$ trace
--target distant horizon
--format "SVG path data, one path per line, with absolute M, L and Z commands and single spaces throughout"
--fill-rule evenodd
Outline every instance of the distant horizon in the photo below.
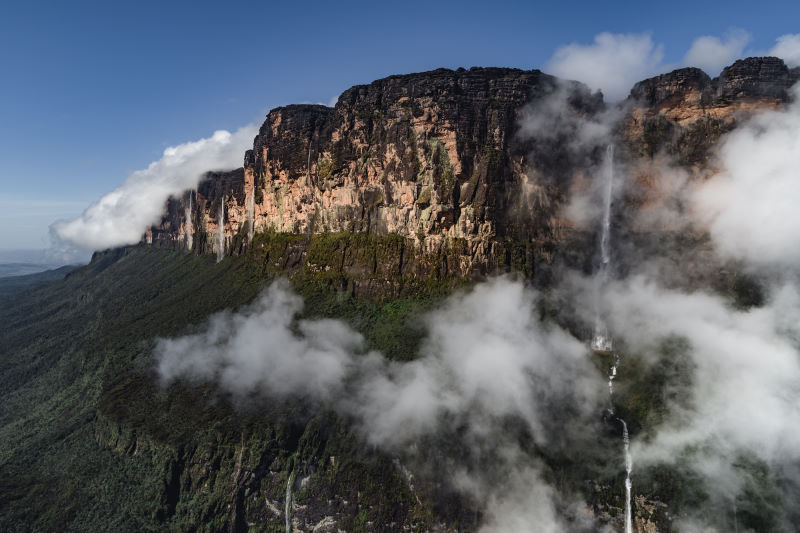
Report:
M 85 264 L 90 258 L 91 254 L 87 252 L 85 261 L 77 258 L 61 258 L 48 254 L 51 248 L 0 248 L 0 265 L 23 264 L 40 265 L 46 267 L 55 267 L 78 264 Z

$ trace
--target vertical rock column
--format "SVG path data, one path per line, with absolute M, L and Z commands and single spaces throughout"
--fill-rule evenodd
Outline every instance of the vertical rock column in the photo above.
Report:
M 252 242 L 255 230 L 255 177 L 253 167 L 247 167 L 244 172 L 244 189 L 246 201 L 246 222 L 248 226 L 247 231 L 247 241 L 248 247 Z

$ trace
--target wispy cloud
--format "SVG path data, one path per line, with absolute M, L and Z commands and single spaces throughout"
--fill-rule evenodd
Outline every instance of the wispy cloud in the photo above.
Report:
M 608 101 L 616 102 L 625 98 L 634 84 L 639 81 L 680 67 L 698 67 L 715 77 L 724 67 L 743 57 L 746 47 L 752 39 L 750 33 L 742 29 L 732 28 L 723 37 L 713 36 L 701 36 L 695 39 L 679 64 L 664 63 L 664 45 L 654 41 L 650 33 L 617 34 L 605 32 L 596 35 L 591 44 L 572 43 L 558 48 L 544 67 L 547 72 L 563 78 L 577 80 L 586 84 L 593 90 L 601 90 Z M 800 64 L 800 34 L 782 36 L 770 53 L 783 57 L 789 64 Z
M 78 218 L 54 223 L 51 227 L 51 233 L 58 242 L 86 250 L 96 250 L 139 242 L 146 227 L 159 221 L 167 198 L 197 185 L 203 173 L 213 170 L 228 170 L 242 165 L 245 150 L 250 147 L 258 128 L 251 124 L 234 132 L 218 131 L 211 137 L 166 148 L 161 158 L 149 165 L 147 169 L 134 171 L 122 185 L 87 208 Z
M 781 36 L 777 39 L 776 45 L 769 51 L 769 55 L 779 57 L 783 59 L 789 67 L 796 67 L 800 66 L 800 33 L 798 34 L 788 34 Z
M 758 266 L 777 265 L 789 267 L 800 263 L 800 240 L 797 235 L 800 224 L 800 212 L 797 208 L 797 200 L 800 196 L 800 182 L 797 178 L 797 170 L 800 165 L 800 87 L 794 90 L 795 102 L 783 110 L 760 112 L 724 138 L 719 151 L 719 162 L 723 171 L 699 187 L 693 197 L 697 214 L 708 227 L 720 252 L 726 256 L 744 260 Z
M 664 54 L 662 45 L 654 43 L 650 34 L 616 34 L 605 32 L 597 35 L 592 43 L 587 45 L 574 43 L 558 48 L 551 59 L 545 64 L 544 71 L 562 78 L 583 81 L 593 90 L 601 90 L 606 98 L 611 101 L 618 101 L 625 98 L 634 83 L 640 80 L 663 72 L 665 66 L 662 62 Z
M 751 39 L 751 35 L 747 31 L 740 29 L 731 29 L 723 39 L 715 36 L 701 36 L 694 40 L 683 61 L 684 65 L 692 67 L 697 67 L 703 70 L 712 77 L 718 75 L 722 69 L 743 56 L 744 50 Z
M 471 464 L 455 457 L 450 483 L 479 502 L 488 516 L 484 531 L 530 526 L 539 531 L 570 531 L 556 511 L 557 492 L 543 480 L 535 458 L 522 450 L 517 439 L 506 435 L 505 421 L 517 419 L 539 446 L 549 446 L 567 424 L 582 424 L 595 413 L 604 389 L 586 357 L 585 345 L 555 325 L 544 325 L 536 315 L 536 293 L 519 283 L 501 277 L 450 298 L 439 310 L 425 317 L 428 333 L 416 361 L 402 363 L 386 360 L 381 354 L 364 351 L 362 336 L 338 320 L 304 320 L 294 323 L 303 301 L 283 282 L 273 283 L 253 305 L 237 313 L 224 312 L 211 317 L 201 333 L 159 341 L 155 351 L 159 374 L 165 383 L 181 378 L 202 382 L 215 382 L 242 401 L 263 395 L 270 398 L 304 398 L 323 402 L 353 420 L 365 440 L 398 454 L 419 440 L 457 431 L 469 457 L 488 455 L 497 468 L 510 473 L 511 478 L 472 468 Z M 571 412 L 565 422 L 557 414 L 563 410 Z

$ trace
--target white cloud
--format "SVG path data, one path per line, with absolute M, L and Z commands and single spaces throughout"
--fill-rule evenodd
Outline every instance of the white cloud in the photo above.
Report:
M 682 377 L 692 390 L 685 407 L 672 405 L 674 416 L 658 430 L 654 438 L 635 443 L 634 450 L 638 462 L 671 462 L 687 449 L 706 450 L 693 466 L 718 483 L 731 483 L 730 493 L 736 489 L 731 470 L 739 452 L 746 451 L 772 464 L 800 459 L 800 427 L 795 423 L 800 417 L 800 355 L 798 348 L 800 313 L 800 298 L 794 286 L 783 286 L 775 289 L 767 306 L 746 311 L 732 309 L 722 298 L 701 292 L 690 293 L 665 289 L 641 276 L 626 281 L 613 283 L 605 295 L 608 322 L 615 334 L 624 339 L 629 353 L 650 355 L 661 338 L 678 336 L 688 341 L 688 354 L 693 364 L 690 375 Z M 723 489 L 723 485 L 715 485 L 715 490 Z
M 607 100 L 618 101 L 626 97 L 634 83 L 662 72 L 668 67 L 662 64 L 663 54 L 663 46 L 654 44 L 649 34 L 614 34 L 605 32 L 597 35 L 593 44 L 585 45 L 574 43 L 558 48 L 552 57 L 545 66 L 546 71 L 561 78 L 577 80 L 585 83 L 593 90 L 601 89 Z
M 293 395 L 327 399 L 341 387 L 345 378 L 358 361 L 354 354 L 358 351 L 363 341 L 362 337 L 342 323 L 334 320 L 299 321 L 297 335 L 291 328 L 295 315 L 301 311 L 303 304 L 302 299 L 290 291 L 286 281 L 278 281 L 270 286 L 255 302 L 239 313 L 225 311 L 212 316 L 203 332 L 173 339 L 160 339 L 156 347 L 159 374 L 165 383 L 181 377 L 195 381 L 218 381 L 223 388 L 236 395 L 246 396 L 256 392 L 282 397 Z
M 543 328 L 535 313 L 535 294 L 520 284 L 501 278 L 475 287 L 471 292 L 451 297 L 446 305 L 427 318 L 429 333 L 421 349 L 421 358 L 401 365 L 389 363 L 364 383 L 356 396 L 355 409 L 373 443 L 389 445 L 398 439 L 398 429 L 409 440 L 436 428 L 442 415 L 455 418 L 469 413 L 470 429 L 480 435 L 488 425 L 487 421 L 512 414 L 524 419 L 540 441 L 545 442 L 548 437 L 544 421 L 551 413 L 544 408 L 541 398 L 559 399 L 565 403 L 576 402 L 579 408 L 594 405 L 600 391 L 585 358 L 586 349 L 583 344 L 557 327 Z M 569 381 L 574 385 L 571 391 L 564 390 L 561 384 Z
M 769 51 L 769 55 L 781 58 L 790 67 L 796 67 L 800 66 L 800 34 L 786 34 L 778 38 L 775 46 Z
M 241 166 L 245 150 L 250 147 L 258 128 L 254 125 L 248 125 L 232 133 L 222 130 L 215 132 L 212 137 L 186 143 L 165 149 L 162 158 L 150 164 L 147 169 L 133 172 L 120 187 L 105 195 L 89 207 L 77 219 L 55 222 L 50 228 L 58 246 L 65 244 L 86 250 L 99 250 L 138 242 L 147 227 L 159 221 L 168 197 L 197 186 L 203 172 L 215 170 L 228 170 Z
M 511 448 L 508 452 L 508 461 L 516 466 L 508 474 L 499 490 L 487 494 L 485 523 L 479 528 L 478 533 L 517 532 L 558 533 L 566 531 L 591 531 L 596 530 L 590 516 L 581 516 L 576 509 L 559 510 L 569 514 L 571 522 L 567 526 L 553 504 L 560 499 L 555 490 L 542 480 L 541 472 L 534 465 L 530 465 L 528 458 Z
M 696 214 L 710 229 L 711 235 L 720 252 L 726 256 L 746 260 L 755 265 L 772 265 L 794 268 L 800 261 L 800 211 L 797 203 L 800 198 L 800 182 L 798 171 L 800 167 L 800 101 L 782 110 L 762 112 L 754 116 L 724 138 L 719 154 L 722 171 L 713 178 L 699 187 L 693 196 Z M 794 91 L 795 98 L 800 98 L 800 87 Z
M 328 400 L 350 380 L 347 394 L 340 395 L 339 406 L 344 411 L 357 415 L 370 442 L 388 446 L 434 431 L 443 415 L 469 414 L 472 420 L 512 415 L 525 419 L 540 439 L 546 440 L 540 407 L 536 397 L 563 398 L 582 407 L 592 405 L 602 387 L 594 387 L 593 373 L 585 358 L 585 345 L 557 327 L 543 328 L 536 317 L 535 294 L 520 283 L 500 278 L 450 298 L 445 306 L 427 317 L 428 333 L 419 358 L 407 363 L 390 362 L 377 354 L 363 354 L 362 337 L 338 320 L 301 320 L 296 331 L 291 327 L 303 301 L 291 292 L 286 282 L 275 282 L 252 305 L 237 313 L 224 312 L 213 315 L 202 333 L 158 341 L 155 351 L 161 378 L 167 383 L 178 378 L 217 382 L 231 394 L 247 396 L 255 392 L 281 397 L 295 394 Z M 568 393 L 560 384 L 568 380 L 576 386 Z
M 366 441 L 401 454 L 410 452 L 419 440 L 460 429 L 460 443 L 471 457 L 490 457 L 493 465 L 510 473 L 511 478 L 474 468 L 467 458 L 451 457 L 452 484 L 482 504 L 488 518 L 484 530 L 539 524 L 539 531 L 569 531 L 556 511 L 559 494 L 543 480 L 534 459 L 521 450 L 518 440 L 508 436 L 508 419 L 520 421 L 539 446 L 548 446 L 552 437 L 574 423 L 585 429 L 605 398 L 604 384 L 586 357 L 586 347 L 561 329 L 540 323 L 536 310 L 536 294 L 521 283 L 502 278 L 482 284 L 469 291 L 452 296 L 440 309 L 424 318 L 429 330 L 417 360 L 405 363 L 389 361 L 376 353 L 365 353 L 361 336 L 337 320 L 295 320 L 303 301 L 283 282 L 275 282 L 250 306 L 237 313 L 225 312 L 213 315 L 200 333 L 158 341 L 155 351 L 159 374 L 165 383 L 181 378 L 204 382 L 214 382 L 239 399 L 260 395 L 272 398 L 303 397 L 323 402 L 352 419 Z M 566 409 L 570 417 L 558 417 Z
M 726 35 L 724 40 L 714 36 L 702 36 L 694 40 L 683 61 L 686 66 L 700 68 L 712 77 L 718 75 L 723 68 L 731 64 L 736 60 L 741 58 L 745 48 L 751 39 L 750 34 L 742 29 L 732 29 Z

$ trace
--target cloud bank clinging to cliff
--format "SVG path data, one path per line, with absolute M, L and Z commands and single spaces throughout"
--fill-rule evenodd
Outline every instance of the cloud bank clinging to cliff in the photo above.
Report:
M 678 414 L 656 433 L 656 438 L 639 446 L 638 455 L 669 462 L 688 446 L 711 445 L 717 453 L 725 447 L 731 454 L 743 449 L 770 462 L 789 457 L 800 458 L 800 429 L 792 421 L 800 419 L 800 354 L 797 349 L 800 302 L 796 289 L 790 285 L 775 287 L 767 306 L 744 311 L 732 308 L 723 298 L 700 291 L 688 292 L 665 289 L 652 280 L 637 276 L 626 281 L 612 284 L 606 297 L 609 318 L 613 327 L 636 353 L 650 354 L 660 339 L 678 335 L 687 341 L 686 350 L 694 363 L 690 398 L 691 411 Z
M 683 471 L 703 482 L 708 501 L 698 505 L 698 515 L 677 529 L 681 531 L 695 531 L 718 526 L 724 517 L 710 517 L 713 509 L 729 510 L 734 501 L 749 513 L 763 514 L 776 530 L 788 530 L 800 484 L 797 465 L 800 460 L 800 434 L 796 422 L 800 417 L 800 354 L 798 350 L 800 307 L 797 288 L 791 284 L 772 286 L 767 305 L 747 310 L 733 308 L 724 297 L 706 292 L 669 289 L 644 276 L 636 276 L 611 285 L 605 298 L 608 319 L 617 338 L 624 340 L 628 353 L 641 355 L 650 367 L 668 365 L 672 374 L 664 393 L 666 414 L 663 422 L 651 426 L 648 437 L 634 439 L 632 451 L 640 471 L 650 466 L 668 465 L 677 472 Z M 760 490 L 774 495 L 762 501 L 754 496 Z M 663 350 L 671 342 L 673 347 L 667 356 Z
M 365 440 L 394 453 L 408 453 L 409 445 L 458 428 L 467 457 L 453 457 L 451 483 L 481 505 L 486 513 L 485 532 L 515 524 L 543 531 L 569 531 L 556 511 L 557 492 L 542 479 L 536 459 L 521 449 L 518 440 L 508 436 L 507 420 L 519 420 L 539 446 L 548 446 L 569 423 L 585 424 L 595 413 L 604 389 L 585 355 L 585 346 L 558 327 L 541 324 L 535 311 L 536 293 L 520 284 L 501 277 L 454 296 L 425 318 L 428 332 L 416 360 L 409 362 L 390 361 L 377 353 L 364 351 L 362 336 L 338 320 L 295 320 L 303 302 L 283 280 L 273 284 L 250 306 L 237 313 L 223 312 L 211 317 L 201 333 L 158 341 L 155 351 L 159 375 L 165 384 L 177 379 L 216 383 L 239 400 L 256 397 L 305 399 L 324 403 L 352 420 Z M 495 471 L 474 470 L 468 458 L 489 457 L 495 467 L 512 475 L 498 479 Z M 562 409 L 571 409 L 571 416 L 563 421 L 556 415 Z
M 800 181 L 796 180 L 800 161 L 800 104 L 794 103 L 782 109 L 762 111 L 721 138 L 712 161 L 717 173 L 703 182 L 688 170 L 673 166 L 664 154 L 641 162 L 658 176 L 653 186 L 665 200 L 651 203 L 645 212 L 634 215 L 639 227 L 662 234 L 708 230 L 721 258 L 711 259 L 736 271 L 743 263 L 725 263 L 730 258 L 744 262 L 757 275 L 778 272 L 777 283 L 771 275 L 757 278 L 768 303 L 745 311 L 732 306 L 729 294 L 715 294 L 713 288 L 678 290 L 661 279 L 662 272 L 673 270 L 676 256 L 661 248 L 662 257 L 643 256 L 649 264 L 641 264 L 639 251 L 619 244 L 615 251 L 626 258 L 632 276 L 602 291 L 603 312 L 614 336 L 622 347 L 620 369 L 635 365 L 661 366 L 664 346 L 677 341 L 681 370 L 670 376 L 665 395 L 665 420 L 650 423 L 646 438 L 635 432 L 633 449 L 637 469 L 666 465 L 675 472 L 686 471 L 703 482 L 709 498 L 698 514 L 677 527 L 682 531 L 696 531 L 708 526 L 710 508 L 728 509 L 735 500 L 750 513 L 774 511 L 774 523 L 785 524 L 800 483 L 796 470 L 800 455 L 800 435 L 794 422 L 800 417 L 800 331 L 800 301 L 795 283 L 785 281 L 798 274 L 800 219 L 794 206 L 800 195 Z M 612 140 L 613 123 L 600 128 L 580 116 L 572 117 L 569 108 L 555 100 L 520 123 L 522 135 L 558 135 L 561 126 L 573 122 L 587 127 L 572 129 L 597 132 L 585 140 L 575 133 L 567 138 L 586 153 Z M 589 186 L 572 192 L 567 214 L 584 229 L 598 223 L 597 210 L 601 197 Z M 577 310 L 587 324 L 593 320 L 590 302 L 598 286 L 589 279 L 569 298 L 567 308 Z M 748 493 L 759 484 L 785 491 L 768 504 L 754 501 Z M 636 170 L 633 163 L 615 165 L 619 187 L 637 187 L 625 169 Z M 573 150 L 572 160 L 584 162 L 591 184 L 601 175 L 578 150 Z M 762 465 L 773 481 L 753 473 L 746 463 Z M 710 251 L 701 243 L 696 258 Z M 684 275 L 694 273 L 692 267 L 682 266 Z
M 390 448 L 436 430 L 443 415 L 457 418 L 466 416 L 474 429 L 496 417 L 515 415 L 526 421 L 544 443 L 546 439 L 543 405 L 536 397 L 575 402 L 581 412 L 590 411 L 600 387 L 596 386 L 582 343 L 556 326 L 544 327 L 535 316 L 535 294 L 520 283 L 501 278 L 479 285 L 467 293 L 454 295 L 436 312 L 426 316 L 427 334 L 418 358 L 408 363 L 391 362 L 378 353 L 365 351 L 363 337 L 339 320 L 300 320 L 292 327 L 303 303 L 284 280 L 275 282 L 251 305 L 237 313 L 225 311 L 212 316 L 201 333 L 157 341 L 155 352 L 159 374 L 164 384 L 182 378 L 197 382 L 215 382 L 233 396 L 304 397 L 336 404 L 342 412 L 355 416 L 368 441 Z M 569 392 L 559 385 L 568 380 L 577 387 Z
M 477 286 L 468 293 L 454 295 L 439 309 L 427 317 L 428 334 L 420 350 L 420 357 L 411 363 L 390 365 L 373 374 L 359 390 L 356 411 L 365 424 L 364 428 L 373 442 L 386 444 L 394 441 L 400 428 L 412 435 L 435 430 L 439 424 L 438 417 L 445 413 L 450 419 L 467 418 L 470 429 L 480 433 L 494 420 L 511 415 L 519 417 L 532 429 L 535 439 L 543 444 L 548 441 L 546 400 L 576 405 L 579 412 L 590 412 L 599 391 L 585 356 L 585 345 L 557 326 L 545 327 L 536 316 L 535 305 L 536 294 L 519 283 L 500 278 Z M 575 386 L 569 391 L 560 386 L 568 380 Z
M 593 90 L 601 90 L 606 98 L 611 101 L 618 101 L 625 98 L 633 84 L 640 80 L 660 73 L 663 69 L 663 46 L 655 44 L 649 34 L 615 34 L 604 32 L 596 36 L 593 43 L 589 45 L 574 43 L 558 48 L 544 68 L 546 72 L 562 78 L 583 81 Z
M 797 233 L 800 228 L 800 211 L 797 204 L 800 194 L 800 181 L 798 174 L 800 163 L 800 88 L 794 88 L 795 102 L 784 109 L 764 111 L 755 115 L 724 138 L 719 151 L 720 173 L 699 187 L 693 197 L 697 214 L 710 229 L 711 235 L 720 252 L 726 256 L 745 260 L 755 265 L 792 267 L 800 262 L 800 240 Z
M 281 281 L 273 284 L 252 304 L 238 313 L 226 311 L 212 315 L 203 333 L 159 341 L 157 349 L 159 374 L 166 383 L 180 377 L 196 381 L 216 381 L 225 389 L 236 395 L 245 397 L 254 393 L 268 393 L 274 396 L 312 396 L 321 400 L 328 400 L 339 393 L 346 377 L 361 360 L 354 357 L 364 342 L 362 336 L 336 320 L 300 321 L 296 334 L 291 328 L 293 320 L 303 307 L 302 299 L 290 291 L 286 282 Z
M 694 40 L 689 50 L 686 54 L 683 62 L 685 66 L 700 68 L 708 74 L 713 77 L 719 74 L 721 70 L 743 56 L 744 50 L 752 38 L 749 33 L 741 29 L 732 29 L 725 35 L 724 39 L 714 36 L 701 36 Z
M 708 526 L 710 508 L 727 509 L 735 501 L 750 513 L 769 514 L 776 528 L 793 522 L 794 502 L 800 489 L 800 434 L 794 422 L 800 418 L 800 299 L 797 288 L 800 254 L 800 217 L 795 206 L 800 194 L 797 170 L 800 166 L 800 89 L 794 88 L 793 103 L 776 110 L 767 108 L 738 123 L 734 130 L 720 138 L 711 167 L 717 172 L 703 181 L 684 175 L 671 197 L 687 207 L 680 214 L 693 222 L 701 234 L 707 229 L 719 257 L 699 260 L 697 268 L 712 260 L 716 266 L 751 274 L 766 302 L 748 309 L 737 308 L 730 300 L 735 289 L 690 288 L 692 283 L 677 281 L 683 289 L 663 283 L 654 264 L 661 262 L 667 267 L 676 258 L 666 249 L 647 266 L 627 259 L 633 272 L 628 279 L 612 283 L 603 294 L 604 314 L 614 336 L 633 359 L 642 358 L 649 365 L 661 365 L 664 344 L 679 340 L 678 354 L 670 354 L 670 361 L 683 360 L 680 373 L 671 377 L 674 388 L 666 394 L 666 419 L 650 426 L 647 438 L 634 437 L 633 453 L 639 468 L 666 463 L 676 471 L 687 469 L 704 482 L 709 499 L 699 514 L 678 528 L 694 532 Z M 573 298 L 577 310 L 595 289 L 588 279 Z M 752 495 L 755 486 L 779 492 L 768 501 L 757 501 Z M 659 179 L 675 175 L 669 165 L 659 168 Z M 705 244 L 699 243 L 696 258 L 708 253 Z M 675 215 L 659 210 L 659 220 L 673 219 Z M 683 265 L 683 273 L 693 275 L 695 266 Z M 662 164 L 657 159 L 648 163 L 656 167 Z M 724 275 L 714 278 L 715 283 L 725 279 Z M 622 369 L 629 361 L 623 354 Z
M 243 127 L 232 133 L 223 130 L 217 131 L 210 137 L 167 148 L 160 159 L 152 163 L 145 169 L 133 172 L 120 187 L 102 197 L 88 208 L 77 219 L 56 222 L 51 227 L 51 234 L 58 245 L 66 244 L 85 250 L 99 250 L 138 242 L 148 226 L 160 221 L 168 197 L 196 187 L 202 175 L 208 171 L 233 169 L 242 165 L 245 150 L 251 147 L 253 138 L 257 132 L 257 127 L 251 124 Z
M 798 34 L 788 34 L 781 36 L 777 39 L 776 45 L 769 51 L 770 55 L 782 58 L 789 67 L 800 67 L 800 33 Z
M 572 43 L 558 47 L 543 69 L 547 72 L 565 79 L 581 81 L 594 90 L 601 90 L 608 102 L 622 101 L 636 82 L 682 67 L 698 67 L 714 78 L 725 67 L 744 57 L 748 52 L 752 55 L 767 55 L 779 57 L 790 67 L 800 66 L 800 34 L 789 34 L 779 37 L 775 45 L 768 51 L 753 52 L 745 50 L 753 38 L 749 32 L 740 28 L 732 28 L 722 36 L 706 35 L 695 38 L 680 63 L 664 63 L 664 46 L 654 41 L 649 33 L 616 34 L 608 32 L 597 34 L 591 44 Z

